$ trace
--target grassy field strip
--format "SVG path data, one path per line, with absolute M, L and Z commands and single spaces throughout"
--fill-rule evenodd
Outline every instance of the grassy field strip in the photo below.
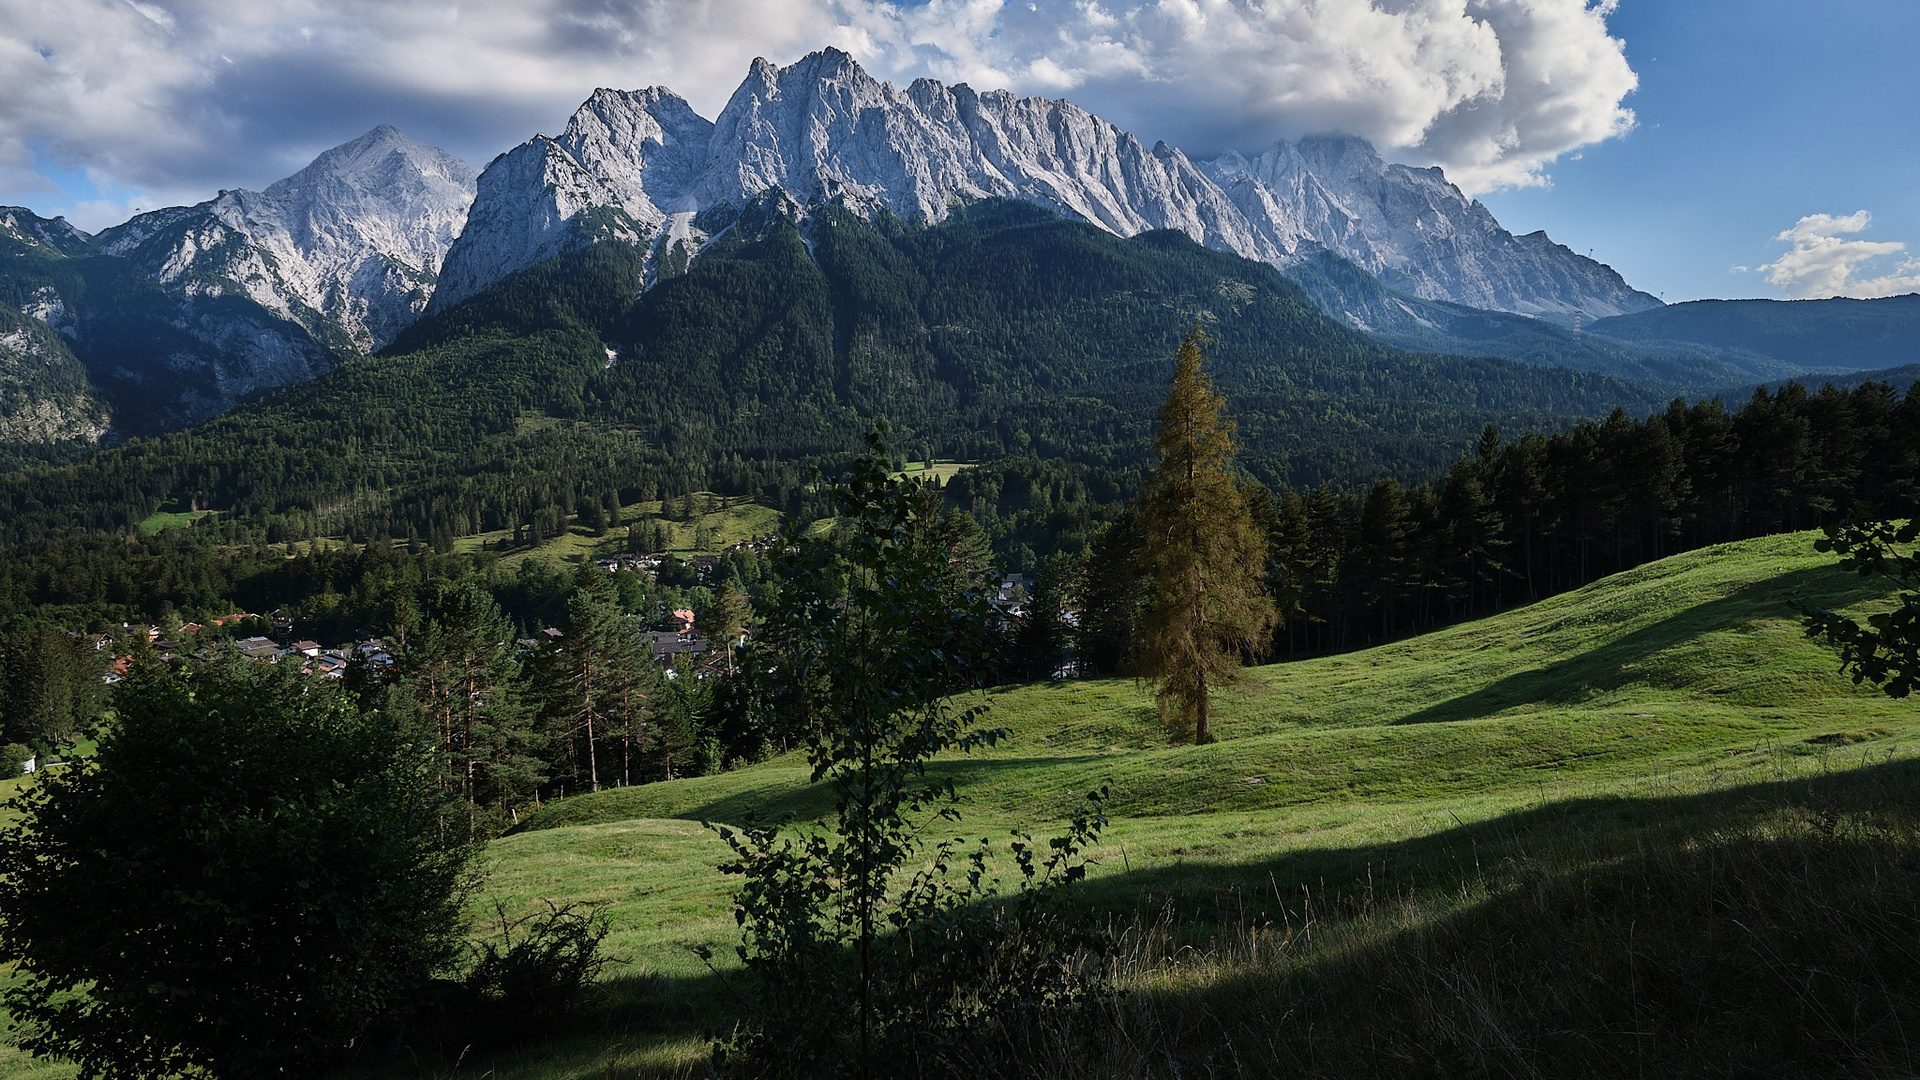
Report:
M 1579 815 L 1588 803 L 1670 799 L 1920 757 L 1920 725 L 1912 725 L 1904 736 L 1839 748 L 1763 742 L 1730 755 L 1719 749 L 1642 763 L 1637 772 L 1612 774 L 1565 771 L 1526 777 L 1503 788 L 1463 796 L 1334 798 L 1271 809 L 1226 809 L 1191 815 L 1134 816 L 1117 811 L 1093 860 L 1094 899 L 1120 910 L 1152 911 L 1167 903 L 1204 906 L 1229 891 L 1248 896 L 1256 909 L 1297 900 L 1301 886 L 1344 888 L 1362 873 L 1418 878 L 1422 867 L 1463 857 L 1447 834 L 1493 827 L 1511 815 L 1540 812 Z M 714 869 L 728 854 L 716 834 L 692 820 L 667 816 L 560 827 L 506 837 L 492 845 L 486 896 L 519 911 L 546 899 L 605 902 L 615 931 L 608 946 L 636 964 L 635 972 L 681 979 L 699 979 L 706 971 L 686 946 L 705 943 L 727 958 L 738 935 L 729 911 L 733 884 Z M 1060 823 L 1012 806 L 984 807 L 976 798 L 959 827 L 935 828 L 931 836 L 989 837 L 1000 850 L 1015 827 L 1045 837 Z M 1391 866 L 1393 848 L 1410 853 L 1411 865 Z
M 777 510 L 750 503 L 704 514 L 687 521 L 661 521 L 670 532 L 667 550 L 682 556 L 722 551 L 736 543 L 779 531 L 782 516 Z M 531 557 L 558 563 L 571 563 L 583 558 L 601 558 L 628 549 L 625 525 L 609 529 L 605 536 L 595 537 L 579 527 L 571 527 L 563 534 L 549 539 L 537 548 L 512 551 L 502 556 L 500 566 L 511 571 Z M 515 531 L 504 529 L 456 539 L 453 543 L 455 552 L 475 552 L 511 544 Z M 662 514 L 662 501 L 628 504 L 621 508 L 620 519 L 629 524 Z M 696 531 L 703 525 L 711 531 L 712 540 L 708 547 L 695 549 Z M 696 492 L 696 497 L 710 495 Z

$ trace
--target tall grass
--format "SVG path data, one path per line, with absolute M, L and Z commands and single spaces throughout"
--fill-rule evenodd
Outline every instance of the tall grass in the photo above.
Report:
M 1460 830 L 1475 860 L 1460 876 L 1427 884 L 1362 878 L 1326 892 L 1262 898 L 1280 919 L 1245 920 L 1196 945 L 1191 922 L 1209 913 L 1170 910 L 1131 926 L 1113 976 L 1128 992 L 1101 1012 L 1091 1035 L 1061 1030 L 1007 1033 L 1004 1074 L 1089 1078 L 1307 1075 L 1337 1077 L 1913 1076 L 1920 1061 L 1920 765 L 1902 762 L 1818 778 L 1562 814 Z M 1595 831 L 1592 813 L 1628 813 L 1632 823 Z M 1230 920 L 1240 898 L 1228 896 L 1210 914 Z

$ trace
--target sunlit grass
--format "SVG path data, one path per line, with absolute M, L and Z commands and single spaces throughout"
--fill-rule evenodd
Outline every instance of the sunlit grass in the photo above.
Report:
M 1448 921 L 1502 894 L 1504 876 L 1543 858 L 1541 873 L 1651 847 L 1649 867 L 1692 857 L 1663 853 L 1674 836 L 1717 835 L 1753 796 L 1895 768 L 1920 755 L 1920 725 L 1913 706 L 1850 684 L 1825 646 L 1802 636 L 1792 599 L 1857 610 L 1883 595 L 1869 582 L 1837 572 L 1804 533 L 1692 552 L 1504 614 L 1362 652 L 1257 668 L 1215 702 L 1216 745 L 1195 748 L 1160 724 L 1147 691 L 1124 678 L 1009 687 L 975 699 L 1011 737 L 992 750 L 942 761 L 968 799 L 958 832 L 1002 840 L 1012 828 L 1048 833 L 1095 787 L 1108 786 L 1110 824 L 1093 869 L 1090 898 L 1161 941 L 1199 945 L 1207 963 L 1157 968 L 1133 953 L 1135 986 L 1163 1011 L 1127 1022 L 1170 1024 L 1152 1038 L 1186 1039 L 1174 998 L 1187 993 L 1218 1012 L 1244 982 L 1248 1001 L 1273 1002 L 1278 985 L 1353 959 L 1384 963 L 1376 943 Z M 724 969 L 737 936 L 729 905 L 734 884 L 715 870 L 726 849 L 703 821 L 737 823 L 753 812 L 820 821 L 831 807 L 797 754 L 733 772 L 577 796 L 545 807 L 487 850 L 488 880 L 475 911 L 529 911 L 544 900 L 600 902 L 613 926 L 608 950 L 631 962 L 610 974 L 608 1026 L 481 1063 L 392 1065 L 385 1072 L 560 1078 L 686 1070 L 701 1054 L 700 1030 L 725 1014 L 725 990 L 688 946 L 711 945 Z M 1351 948 L 1276 961 L 1250 950 L 1247 927 L 1296 923 L 1303 897 L 1323 897 Z M 1360 899 L 1376 887 L 1411 898 L 1378 923 Z
M 666 551 L 683 556 L 720 553 L 736 543 L 779 532 L 782 516 L 777 510 L 751 503 L 737 504 L 726 509 L 696 514 L 693 519 L 684 521 L 662 519 L 661 501 L 632 503 L 621 507 L 620 518 L 626 524 L 656 520 L 667 530 Z M 538 548 L 512 547 L 513 529 L 505 529 L 454 539 L 455 552 L 471 553 L 486 550 L 504 551 L 499 564 L 510 571 L 532 557 L 565 565 L 631 550 L 624 524 L 597 538 L 578 526 L 570 526 L 564 533 L 546 540 Z M 710 533 L 706 547 L 695 546 L 702 526 Z M 696 499 L 720 499 L 710 493 L 695 493 Z

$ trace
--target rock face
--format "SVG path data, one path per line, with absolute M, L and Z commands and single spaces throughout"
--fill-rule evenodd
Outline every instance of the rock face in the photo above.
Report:
M 1594 317 L 1658 306 L 1657 299 L 1631 289 L 1610 269 L 1552 243 L 1542 234 L 1516 238 L 1435 170 L 1388 165 L 1361 139 L 1317 139 L 1279 144 L 1253 160 L 1234 153 L 1198 164 L 1164 143 L 1152 146 L 1070 103 L 918 80 L 903 89 L 872 79 L 846 54 L 829 48 L 782 69 L 759 59 L 716 120 L 709 124 L 669 90 L 595 91 L 558 138 L 537 137 L 498 159 L 483 173 L 468 227 L 449 253 L 432 307 L 449 307 L 506 275 L 570 247 L 605 237 L 653 245 L 657 256 L 682 243 L 692 252 L 703 238 L 692 222 L 700 211 L 775 199 L 798 213 L 835 199 L 866 215 L 886 211 L 909 220 L 939 221 L 956 201 L 1002 196 L 1038 203 L 1125 237 L 1150 229 L 1178 229 L 1201 243 L 1283 267 L 1317 250 L 1334 251 L 1413 295 L 1566 320 L 1578 309 Z
M 107 412 L 93 393 L 85 371 L 60 334 L 37 318 L 0 305 L 0 444 L 96 443 L 108 432 Z
M 199 205 L 153 210 L 90 238 L 59 219 L 45 220 L 23 210 L 0 207 L 0 249 L 16 256 L 0 265 L 0 296 L 65 339 L 115 407 L 115 426 L 133 434 L 175 427 L 221 413 L 249 394 L 309 379 L 331 368 L 340 356 L 378 350 L 424 312 L 447 251 L 464 224 L 478 170 L 463 161 L 384 126 L 320 155 L 308 167 L 260 192 L 234 189 Z
M 1657 299 L 1629 287 L 1616 271 L 1552 242 L 1543 231 L 1517 237 L 1505 230 L 1481 203 L 1469 200 L 1437 169 L 1388 164 L 1364 140 L 1340 137 L 1281 142 L 1253 159 L 1231 152 L 1208 162 L 1204 168 L 1248 219 L 1294 259 L 1322 248 L 1361 266 L 1391 288 L 1422 298 L 1569 322 L 1577 309 L 1590 319 L 1661 306 Z
M 473 198 L 476 170 L 461 160 L 384 125 L 324 153 L 299 172 L 259 192 L 234 189 L 204 203 L 146 213 L 100 234 L 95 243 L 102 254 L 126 258 L 154 277 L 167 292 L 186 300 L 239 295 L 279 318 L 298 324 L 324 345 L 363 352 L 385 345 L 425 309 L 445 254 L 460 231 Z
M 6 245 L 17 251 L 39 249 L 45 253 L 68 256 L 82 253 L 88 248 L 89 238 L 87 234 L 71 225 L 62 216 L 51 219 L 41 218 L 25 207 L 0 206 L 0 239 L 12 242 Z

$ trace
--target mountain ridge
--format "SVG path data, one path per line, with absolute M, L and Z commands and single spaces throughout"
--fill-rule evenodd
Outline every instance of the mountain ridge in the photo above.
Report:
M 584 241 L 571 225 L 589 207 L 620 212 L 632 221 L 609 238 L 656 247 L 659 258 L 684 241 L 695 253 L 706 236 L 695 226 L 698 212 L 770 198 L 789 200 L 798 214 L 835 200 L 866 216 L 882 212 L 935 224 L 957 203 L 1001 196 L 1035 203 L 1124 237 L 1153 229 L 1175 228 L 1204 245 L 1282 267 L 1303 253 L 1325 246 L 1414 295 L 1560 320 L 1657 308 L 1659 300 L 1627 286 L 1617 273 L 1537 234 L 1516 238 L 1435 170 L 1387 164 L 1363 139 L 1326 138 L 1281 143 L 1252 159 L 1232 153 L 1201 163 L 1163 142 L 1152 145 L 1064 99 L 1025 97 L 920 79 L 903 89 L 872 78 L 845 52 L 826 48 L 782 69 L 761 57 L 711 123 L 669 89 L 596 90 L 557 138 L 538 135 L 493 161 L 482 175 L 468 228 L 450 250 L 432 310 L 445 310 L 505 275 Z M 1344 177 L 1346 191 L 1313 171 Z

